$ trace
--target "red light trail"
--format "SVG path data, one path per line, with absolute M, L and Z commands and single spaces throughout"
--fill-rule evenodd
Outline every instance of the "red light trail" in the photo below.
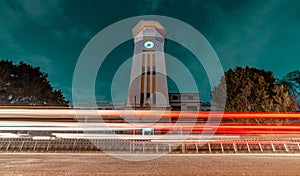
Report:
M 150 118 L 154 118 L 189 119 L 205 119 L 212 118 L 221 119 L 219 118 L 226 119 L 269 119 L 267 118 L 276 119 L 300 119 L 300 112 L 198 112 L 176 111 L 158 111 L 136 110 L 105 110 L 83 109 L 55 109 L 54 107 L 50 109 L 21 109 L 23 108 L 13 109 L 9 108 L 5 109 L 0 109 L 0 118 L 16 117 L 21 118 L 53 118 L 53 116 L 64 118 L 69 118 L 80 117 L 85 116 L 91 118 L 97 117 L 108 118 L 125 117 L 132 118 L 137 117 Z
M 0 109 L 0 128 L 7 129 L 10 127 L 19 127 L 23 125 L 27 128 L 34 128 L 39 126 L 49 126 L 48 131 L 52 127 L 63 127 L 60 125 L 69 125 L 77 129 L 80 123 L 85 125 L 85 122 L 80 119 L 99 120 L 100 118 L 100 122 L 95 122 L 89 127 L 98 128 L 107 128 L 113 130 L 121 130 L 125 131 L 134 129 L 139 130 L 143 128 L 152 128 L 157 131 L 164 133 L 178 131 L 194 134 L 205 133 L 228 135 L 232 134 L 247 135 L 286 135 L 293 136 L 300 135 L 300 123 L 274 124 L 253 124 L 231 123 L 225 123 L 223 122 L 219 124 L 214 122 L 208 123 L 205 121 L 197 122 L 198 119 L 205 120 L 210 118 L 215 119 L 294 119 L 292 120 L 300 119 L 300 113 L 298 112 L 283 113 L 267 112 L 191 112 L 165 111 L 127 110 L 103 110 L 81 109 L 73 109 L 53 108 L 55 107 L 48 109 L 30 109 L 22 108 L 14 109 L 12 108 Z M 152 119 L 150 118 L 157 119 L 172 119 L 172 122 L 168 123 L 157 122 L 150 124 L 142 119 Z M 132 118 L 139 118 L 140 122 L 132 123 Z M 26 123 L 37 123 L 37 126 L 26 126 Z M 106 124 L 104 126 L 96 125 L 98 123 Z M 107 120 L 110 120 L 110 123 L 103 123 Z M 127 119 L 131 120 L 129 124 Z M 119 122 L 121 118 L 123 121 Z M 75 120 L 79 119 L 79 122 Z

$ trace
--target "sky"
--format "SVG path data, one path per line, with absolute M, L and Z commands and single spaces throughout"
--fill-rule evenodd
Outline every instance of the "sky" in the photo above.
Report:
M 234 0 L 203 1 L 199 0 L 133 0 L 129 1 L 105 0 L 98 1 L 86 0 L 6 0 L 0 0 L 0 59 L 11 60 L 15 63 L 22 61 L 41 67 L 42 71 L 48 73 L 50 82 L 55 89 L 61 89 L 68 100 L 72 102 L 72 82 L 74 69 L 80 54 L 88 42 L 101 30 L 114 23 L 127 18 L 142 15 L 162 15 L 178 19 L 190 25 L 199 31 L 210 43 L 216 52 L 225 71 L 236 66 L 250 66 L 272 71 L 275 77 L 279 78 L 292 71 L 300 69 L 300 1 L 294 0 L 250 0 L 246 1 Z M 114 78 L 115 72 L 123 63 L 129 61 L 133 54 L 133 41 L 129 40 L 113 50 L 105 60 L 103 68 L 98 74 L 103 76 L 97 78 L 95 93 L 98 101 L 111 101 L 111 83 Z M 176 56 L 191 72 L 196 82 L 203 101 L 209 101 L 210 88 L 207 76 L 202 66 L 187 49 L 171 41 L 166 41 L 165 48 L 166 53 Z M 169 80 L 169 93 L 178 91 L 172 80 Z M 128 93 L 125 89 L 120 96 L 124 96 Z

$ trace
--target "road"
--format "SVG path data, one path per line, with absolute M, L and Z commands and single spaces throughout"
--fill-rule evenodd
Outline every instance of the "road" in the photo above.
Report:
M 193 154 L 176 154 L 168 155 L 151 160 L 145 161 L 129 161 L 121 160 L 105 154 L 93 153 L 80 153 L 76 154 L 70 153 L 10 153 L 0 153 L 0 175 L 4 176 L 9 175 L 95 175 L 202 175 L 200 176 L 213 175 L 223 176 L 232 175 L 242 175 L 246 176 L 259 175 L 264 176 L 285 175 L 289 176 L 296 175 L 300 175 L 300 155 L 286 154 L 266 154 L 262 155 L 244 154 L 203 154 L 199 155 Z

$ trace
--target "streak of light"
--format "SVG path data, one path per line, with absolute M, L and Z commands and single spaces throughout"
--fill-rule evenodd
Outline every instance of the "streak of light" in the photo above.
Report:
M 254 130 L 266 130 L 270 131 L 283 130 L 300 130 L 300 124 L 288 124 L 284 125 L 264 124 L 233 124 L 235 123 L 230 124 L 224 123 L 206 125 L 208 124 L 196 124 L 182 123 L 178 124 L 174 123 L 149 123 L 151 124 L 143 123 L 137 123 L 133 124 L 127 123 L 102 123 L 92 122 L 94 123 L 89 122 L 85 123 L 73 122 L 41 122 L 33 121 L 35 122 L 29 121 L 1 121 L 0 127 L 37 127 L 69 127 L 98 127 L 99 129 L 104 128 L 114 127 L 123 128 L 135 128 L 133 127 L 142 128 L 153 128 L 157 129 L 162 128 L 169 129 L 173 128 L 194 129 L 224 129 L 237 130 L 241 129 Z
M 10 117 L 19 118 L 73 118 L 95 118 L 99 119 L 112 118 L 134 118 L 138 117 L 149 118 L 154 118 L 189 119 L 202 119 L 213 118 L 218 119 L 222 118 L 227 119 L 240 118 L 244 119 L 253 118 L 261 119 L 259 118 L 268 118 L 291 119 L 300 119 L 300 113 L 298 112 L 287 113 L 263 112 L 242 112 L 244 113 L 236 112 L 203 112 L 167 111 L 158 111 L 136 110 L 104 110 L 82 109 L 0 109 L 0 118 L 12 118 Z

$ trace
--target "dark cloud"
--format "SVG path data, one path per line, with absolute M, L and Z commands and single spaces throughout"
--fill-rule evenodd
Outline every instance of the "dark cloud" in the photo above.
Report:
M 219 56 L 225 70 L 240 65 L 247 65 L 264 68 L 272 71 L 279 77 L 294 69 L 299 69 L 299 60 L 296 59 L 299 49 L 299 32 L 300 27 L 298 23 L 300 4 L 293 1 L 214 1 L 203 6 L 205 10 L 211 11 L 206 14 L 201 16 L 207 18 L 204 26 L 199 25 L 198 29 L 207 37 L 216 50 Z M 197 24 L 195 21 L 191 24 Z

